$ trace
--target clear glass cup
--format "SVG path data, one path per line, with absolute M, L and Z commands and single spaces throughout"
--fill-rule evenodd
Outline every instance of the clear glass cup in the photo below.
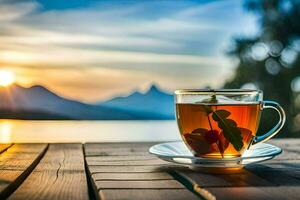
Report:
M 176 117 L 181 136 L 187 146 L 195 156 L 210 158 L 225 158 L 240 157 L 246 149 L 253 145 L 266 141 L 278 133 L 283 126 L 286 119 L 284 111 L 280 105 L 276 102 L 263 100 L 263 92 L 259 90 L 236 89 L 206 90 L 194 90 L 186 89 L 175 91 Z M 261 114 L 261 111 L 268 108 L 275 109 L 279 115 L 279 122 L 268 132 L 260 136 L 256 136 Z

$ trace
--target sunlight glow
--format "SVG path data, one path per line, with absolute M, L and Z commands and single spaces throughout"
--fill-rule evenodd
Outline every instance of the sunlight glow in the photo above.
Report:
M 0 86 L 4 86 L 2 87 L 8 86 L 15 82 L 15 75 L 12 71 L 6 70 L 0 70 Z
M 0 143 L 7 143 L 11 142 L 11 134 L 12 124 L 10 122 L 6 121 L 1 121 L 0 124 Z

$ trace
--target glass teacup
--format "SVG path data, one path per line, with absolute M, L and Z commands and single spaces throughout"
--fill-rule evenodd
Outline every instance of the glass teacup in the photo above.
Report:
M 266 141 L 278 133 L 285 123 L 285 114 L 283 109 L 278 103 L 271 101 L 263 101 L 263 92 L 259 90 L 229 89 L 231 90 L 179 90 L 175 91 L 176 115 L 178 126 L 183 140 L 194 155 L 199 157 L 214 158 L 225 158 L 240 157 L 246 149 L 253 145 Z M 260 136 L 256 136 L 262 109 L 271 108 L 277 111 L 279 115 L 279 121 L 270 131 L 265 134 Z

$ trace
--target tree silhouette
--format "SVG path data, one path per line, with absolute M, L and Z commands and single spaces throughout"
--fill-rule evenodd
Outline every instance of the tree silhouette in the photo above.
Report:
M 249 38 L 234 38 L 234 48 L 228 53 L 232 56 L 238 58 L 239 62 L 235 75 L 232 80 L 230 80 L 223 86 L 226 88 L 245 88 L 253 87 L 258 88 L 264 91 L 264 99 L 269 99 L 279 102 L 285 109 L 287 116 L 287 122 L 284 131 L 281 132 L 280 136 L 285 137 L 298 137 L 300 130 L 300 59 L 299 55 L 300 49 L 300 1 L 296 0 L 246 0 L 245 7 L 249 12 L 253 12 L 259 15 L 260 32 L 257 37 Z M 261 125 L 263 131 L 274 125 L 275 118 L 273 113 L 266 112 L 263 117 Z

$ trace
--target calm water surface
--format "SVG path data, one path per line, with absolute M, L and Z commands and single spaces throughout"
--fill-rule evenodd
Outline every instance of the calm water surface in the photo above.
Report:
M 8 120 L 0 120 L 0 143 L 15 142 L 15 143 L 20 142 L 127 142 L 134 141 L 132 142 L 149 141 L 170 141 L 179 140 L 180 136 L 178 131 L 176 122 L 172 120 L 168 121 L 52 121 Z

